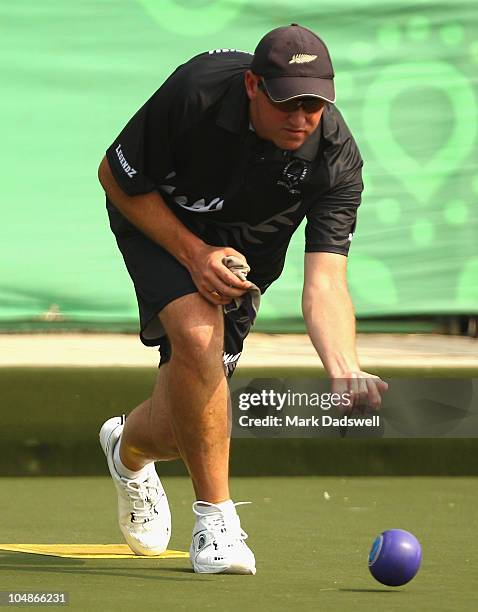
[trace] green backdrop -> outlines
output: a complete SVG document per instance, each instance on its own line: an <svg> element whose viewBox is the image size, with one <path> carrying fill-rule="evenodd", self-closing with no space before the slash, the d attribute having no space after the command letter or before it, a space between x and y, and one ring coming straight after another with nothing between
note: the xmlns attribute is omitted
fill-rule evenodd
<svg viewBox="0 0 478 612"><path fill-rule="evenodd" d="M445 1L338 0L315 2L308 0L75 0L0 0L1 156L0 323L54 320L102 325L136 321L136 305L133 290L107 225L102 191L96 179L97 166L107 146L129 118L179 63L206 49L228 47L251 50L263 34L274 27L296 21L317 31L329 45L336 71L337 103L355 135L365 161L365 192L350 256L349 278L358 316L460 313L478 313L478 198L477 133L478 8L475 0ZM298 230L291 247L285 273L264 298L261 318L265 322L299 318L303 255L303 229Z"/></svg>

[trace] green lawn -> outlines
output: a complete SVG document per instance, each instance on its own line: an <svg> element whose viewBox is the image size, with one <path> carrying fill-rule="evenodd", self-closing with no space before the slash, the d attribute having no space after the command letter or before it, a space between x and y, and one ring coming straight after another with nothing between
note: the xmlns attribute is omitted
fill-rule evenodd
<svg viewBox="0 0 478 612"><path fill-rule="evenodd" d="M187 560L115 559L95 560L66 559L20 553L0 552L0 590L61 590L70 592L70 610L201 610L234 611L257 610L384 611L470 611L476 609L476 569L478 565L478 549L475 542L478 529L476 478L442 477L382 478L280 477L274 478L237 478L232 481L234 500L252 501L253 505L240 507L242 522L257 560L257 576L194 575ZM113 543L122 541L116 522L116 499L112 483L105 477L52 478L0 478L2 494L0 538L1 543ZM375 536L382 530L394 527L408 529L420 539L423 551L423 565L417 577L409 584L397 589L385 587L374 581L367 569L368 551ZM173 514L173 535L170 548L188 550L193 519L191 510L192 494L187 478L165 478Z"/></svg>

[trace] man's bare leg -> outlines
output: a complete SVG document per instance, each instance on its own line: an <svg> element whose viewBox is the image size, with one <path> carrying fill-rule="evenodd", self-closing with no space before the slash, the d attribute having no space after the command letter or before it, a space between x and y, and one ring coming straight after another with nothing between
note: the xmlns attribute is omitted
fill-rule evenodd
<svg viewBox="0 0 478 612"><path fill-rule="evenodd" d="M161 368L153 397L142 404L131 413L126 422L121 444L120 457L125 466L133 470L138 470L151 460L175 458L177 448L190 473L197 499L216 503L229 499L228 475L229 463L229 440L227 406L228 391L222 363L223 339L223 316L221 308L210 305L198 294L191 294L178 299L166 306L161 313L161 319L171 343L172 355L170 362Z"/></svg>
<svg viewBox="0 0 478 612"><path fill-rule="evenodd" d="M210 305L197 293L174 301L162 311L161 318L172 346L172 354L169 363L161 367L153 397L136 408L126 421L121 447L121 459L126 465L139 470L151 460L173 458L179 453L188 468L198 501L192 506L196 517L190 549L190 557L195 573L214 573L255 574L255 556L245 542L246 534L242 531L239 518L229 493L228 483L230 427L228 409L229 395L222 362L224 328L222 309Z"/></svg>
<svg viewBox="0 0 478 612"><path fill-rule="evenodd" d="M133 410L128 416L121 439L120 458L123 465L132 471L139 471L147 464L153 461L167 461L180 458L180 454L176 443L175 436L172 429L167 398L167 374L170 364L163 364L158 372L152 396Z"/></svg>

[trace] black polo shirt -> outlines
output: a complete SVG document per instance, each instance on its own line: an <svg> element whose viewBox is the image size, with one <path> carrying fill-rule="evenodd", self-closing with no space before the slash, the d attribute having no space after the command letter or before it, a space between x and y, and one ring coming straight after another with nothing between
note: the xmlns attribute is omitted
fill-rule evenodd
<svg viewBox="0 0 478 612"><path fill-rule="evenodd" d="M336 107L327 103L318 128L296 152L286 151L257 137L250 125L248 113L249 105L244 83L244 73L249 67L253 55L241 52L223 50L200 54L178 68L132 118L106 152L114 176L123 191L132 196L157 190L177 217L193 232L210 245L231 246L245 255L252 269L249 278L264 290L281 273L290 238L303 219L307 216L305 252L323 251L347 255L363 188L361 176L362 160L355 141ZM120 237L138 231L109 203L113 231Z"/></svg>

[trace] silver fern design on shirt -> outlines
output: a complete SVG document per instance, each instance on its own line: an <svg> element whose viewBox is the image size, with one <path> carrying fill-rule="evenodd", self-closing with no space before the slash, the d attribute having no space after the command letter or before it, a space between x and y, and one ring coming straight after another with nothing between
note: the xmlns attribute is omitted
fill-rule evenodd
<svg viewBox="0 0 478 612"><path fill-rule="evenodd" d="M215 197L208 203L206 203L205 198L201 198L190 204L188 202L188 197L184 195L178 195L173 198L174 202L183 208L192 212L213 212L221 210L224 203L224 199L220 197ZM159 186L161 190L170 195L177 189L176 186L169 184L163 184ZM176 172L172 172L164 178L168 181L176 176Z"/></svg>
<svg viewBox="0 0 478 612"><path fill-rule="evenodd" d="M287 216L297 211L302 202L300 201L289 208L267 219L256 225L251 225L244 222L234 222L226 223L214 221L214 227L226 245L229 237L232 233L234 240L240 247L244 247L244 243L263 244L264 240L260 238L257 234L269 234L278 232L285 226L293 226L294 222Z"/></svg>
<svg viewBox="0 0 478 612"><path fill-rule="evenodd" d="M289 64L293 64L295 63L299 64L304 63L308 63L314 61L318 57L317 55L305 54L294 54L291 59L290 58Z"/></svg>

